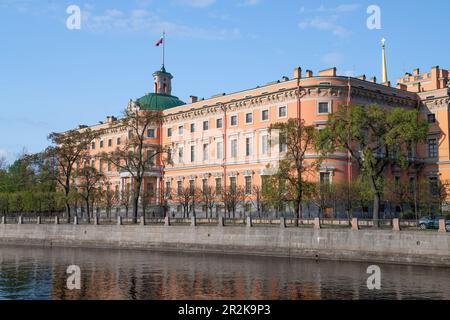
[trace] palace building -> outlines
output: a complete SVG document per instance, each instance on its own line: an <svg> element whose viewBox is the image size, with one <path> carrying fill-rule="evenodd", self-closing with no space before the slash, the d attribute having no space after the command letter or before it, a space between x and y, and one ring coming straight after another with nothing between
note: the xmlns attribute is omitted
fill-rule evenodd
<svg viewBox="0 0 450 320"><path fill-rule="evenodd" d="M146 175L143 187L144 193L156 194L154 201L157 206L169 193L180 193L183 188L200 188L210 185L218 190L228 186L242 186L250 195L253 186L261 185L264 176L273 174L279 160L283 157L286 146L278 143L276 137L270 136L269 129L270 125L292 118L299 118L319 129L327 124L328 115L336 110L339 105L364 105L375 104L387 108L401 107L408 108L419 108L421 116L427 119L431 125L427 144L418 146L410 154L409 161L417 163L406 173L391 172L393 176L402 175L399 179L416 179L420 177L433 181L450 179L449 128L450 85L449 72L436 66L426 73L420 73L418 69L399 79L395 87L388 82L383 42L383 83L378 83L375 78L340 76L335 68L326 69L315 74L310 70L294 69L290 77L285 76L271 83L231 94L219 94L203 100L191 95L186 103L172 95L172 75L163 67L154 74L154 92L135 100L130 100L128 107L162 112L164 120L160 127L150 128L147 133L149 152L152 146L163 146L169 150L173 164L164 166L160 157L156 158L151 169ZM332 183L352 182L358 176L358 169L349 158L348 153L335 153L324 160L319 170L310 179ZM90 153L94 156L102 152L111 152L127 139L127 129L121 124L121 120L114 117L108 117L105 122L90 128L103 131L101 138L91 144ZM98 160L93 160L96 168L107 176L115 190L120 191L133 185L128 173L116 171L111 165ZM170 212L180 212L180 205L169 200Z"/></svg>

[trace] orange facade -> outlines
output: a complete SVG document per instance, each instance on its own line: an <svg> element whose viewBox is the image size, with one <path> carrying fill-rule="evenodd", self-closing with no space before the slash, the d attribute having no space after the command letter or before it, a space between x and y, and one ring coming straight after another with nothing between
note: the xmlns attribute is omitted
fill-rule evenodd
<svg viewBox="0 0 450 320"><path fill-rule="evenodd" d="M448 71L435 67L428 73L420 75L418 70L400 79L397 88L390 87L388 83L378 84L375 79L367 81L365 76L357 77L338 76L335 68L324 70L315 75L309 70L303 73L300 68L296 68L291 79L284 77L278 81L240 92L220 95L201 100L191 96L189 103L171 107L158 106L158 110L162 110L164 117L163 125L149 133L148 145L161 145L171 150L172 165L162 166L161 158L155 161L154 169L147 174L144 190L153 189L158 195L156 201L160 201L167 191L194 186L200 189L205 185L226 187L235 184L248 188L262 183L262 176L270 175L283 155L283 147L278 144L276 134L269 134L269 125L292 118L302 118L306 124L319 128L326 125L328 116L341 105L357 104L362 105L376 104L386 108L400 107L409 108L420 108L421 115L432 123L427 145L418 146L413 157L425 161L426 165L423 174L428 177L440 177L450 180L449 127L449 106ZM357 175L357 168L352 164L346 153L336 153L325 159L317 173L309 178L313 180L328 179L331 183L352 182ZM99 152L112 151L120 141L125 141L127 134L120 121L109 117L106 123L91 127L95 130L104 130L103 135L91 151L94 155ZM129 176L97 161L95 165L107 175L116 189L121 190L131 184ZM155 74L155 89L161 96L179 99L171 96L171 75L164 70ZM129 108L137 106L134 101L130 101ZM310 154L312 160L316 155Z"/></svg>

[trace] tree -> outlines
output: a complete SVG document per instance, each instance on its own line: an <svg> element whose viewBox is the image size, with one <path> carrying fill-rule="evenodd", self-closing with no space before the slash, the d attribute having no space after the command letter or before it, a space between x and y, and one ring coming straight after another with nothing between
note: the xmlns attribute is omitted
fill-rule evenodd
<svg viewBox="0 0 450 320"><path fill-rule="evenodd" d="M57 170L54 173L54 178L58 184L63 189L65 196L65 205L67 218L69 222L71 217L70 198L71 191L75 170L75 165L82 157L88 153L91 142L99 136L100 132L95 132L88 128L80 130L73 130L63 133L53 133L49 135L48 139L52 142L54 146L49 147L45 152L48 161L56 163Z"/></svg>
<svg viewBox="0 0 450 320"><path fill-rule="evenodd" d="M104 181L104 187L101 191L101 195L103 205L105 206L107 218L110 219L112 215L112 210L113 206L117 204L119 201L120 196L119 191L120 190L112 190L111 187L112 186L110 182L106 181L105 183Z"/></svg>
<svg viewBox="0 0 450 320"><path fill-rule="evenodd" d="M133 183L132 193L133 211L133 222L137 224L139 203L142 191L142 186L145 174L147 172L155 166L155 161L158 155L162 154L164 150L160 145L151 145L146 143L148 130L153 126L160 127L162 120L162 116L160 112L141 110L136 110L129 108L124 111L123 125L128 131L128 138L123 145L119 147L112 153L103 153L102 158L114 164L119 169L128 173Z"/></svg>
<svg viewBox="0 0 450 320"><path fill-rule="evenodd" d="M209 186L205 186L205 187L201 192L201 196L202 202L206 209L206 217L208 220L208 210L210 213L210 217L212 218L214 206L215 206L216 200L217 197L215 188Z"/></svg>
<svg viewBox="0 0 450 320"><path fill-rule="evenodd" d="M329 124L325 129L320 131L318 142L318 147L325 155L334 153L338 151L347 151L355 162L368 182L373 194L373 218L375 227L379 225L380 200L383 194L386 169L390 166L396 166L407 167L407 161L408 147L425 141L428 133L428 122L419 119L418 110L407 110L402 108L384 109L376 105L363 106L353 105L351 106L340 106L337 111L329 116Z"/></svg>
<svg viewBox="0 0 450 320"><path fill-rule="evenodd" d="M250 201L257 210L258 218L261 218L264 204L264 195L262 187L257 185L254 185L252 188L252 196L250 199Z"/></svg>
<svg viewBox="0 0 450 320"><path fill-rule="evenodd" d="M192 193L189 187L184 187L186 188L181 188L181 190L176 190L176 194L174 197L174 201L180 205L183 209L183 218L189 218L189 208L191 203Z"/></svg>
<svg viewBox="0 0 450 320"><path fill-rule="evenodd" d="M231 214L232 214L233 218L236 218L236 211L238 206L243 204L245 201L246 197L245 190L244 188L239 186L240 187L234 186L236 187L231 187L227 189L228 190L222 192L222 201L224 205L224 207L230 218Z"/></svg>
<svg viewBox="0 0 450 320"><path fill-rule="evenodd" d="M93 206L94 199L98 192L101 188L100 183L104 178L104 175L98 172L96 168L92 167L90 164L90 157L85 157L83 162L84 162L82 166L77 169L75 175L77 186L78 193L85 203L86 207L86 213L88 224L90 221L91 213L94 213Z"/></svg>
<svg viewBox="0 0 450 320"><path fill-rule="evenodd" d="M316 172L321 163L321 158L319 154L313 159L309 159L309 154L316 154L315 148L317 137L317 131L315 127L305 125L304 120L294 119L290 119L285 123L278 123L270 126L270 132L279 131L278 140L279 146L285 146L285 154L279 165L276 175L279 179L285 180L287 184L286 189L290 196L290 199L293 201L295 210L295 225L298 226L298 220L303 217L302 210L302 203L304 195L305 187L308 183L308 176Z"/></svg>

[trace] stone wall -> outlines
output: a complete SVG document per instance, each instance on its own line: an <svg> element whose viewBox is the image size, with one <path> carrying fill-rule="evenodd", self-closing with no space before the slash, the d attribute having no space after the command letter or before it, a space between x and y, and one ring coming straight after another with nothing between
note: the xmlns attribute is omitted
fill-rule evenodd
<svg viewBox="0 0 450 320"><path fill-rule="evenodd" d="M251 228L247 227L190 226L162 226L72 225L7 225L0 225L0 244L10 244L30 246L87 247L121 249L133 249L234 254L273 256L357 261L444 266L450 266L450 233L430 232L377 230L319 229L264 227Z"/></svg>

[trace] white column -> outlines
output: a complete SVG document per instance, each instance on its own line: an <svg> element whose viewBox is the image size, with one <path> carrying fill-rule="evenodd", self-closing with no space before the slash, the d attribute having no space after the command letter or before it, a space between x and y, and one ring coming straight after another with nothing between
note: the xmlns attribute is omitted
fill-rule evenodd
<svg viewBox="0 0 450 320"><path fill-rule="evenodd" d="M157 177L156 194L156 201L158 205L160 204L161 200L160 193L161 189L160 186L161 178L159 177Z"/></svg>

